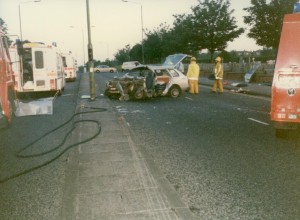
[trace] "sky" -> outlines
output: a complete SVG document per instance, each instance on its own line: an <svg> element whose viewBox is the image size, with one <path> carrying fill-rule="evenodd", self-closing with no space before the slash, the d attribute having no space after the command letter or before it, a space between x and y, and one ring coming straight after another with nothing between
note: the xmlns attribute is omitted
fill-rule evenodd
<svg viewBox="0 0 300 220"><path fill-rule="evenodd" d="M123 48L128 44L131 46L141 42L142 34L141 18L143 18L143 25L144 29L151 30L155 29L162 23L166 23L172 26L174 21L173 14L192 14L191 7L198 4L198 0L129 0L126 3L121 0L88 0L89 4L89 8L91 32L91 41L93 48L93 53L94 59L103 61L108 58L113 59L115 54L118 50ZM0 16L6 24L8 29L8 34L20 36L20 20L21 20L23 40L50 43L55 42L62 52L67 53L71 51L74 56L78 61L79 65L88 60L87 55L88 34L87 29L87 9L86 4L87 0L42 0L38 3L33 0L0 0ZM262 48L257 46L254 40L247 37L245 32L243 35L228 44L227 50L245 50L252 51ZM230 0L231 4L231 9L235 10L233 14L236 17L238 26L248 29L250 28L243 23L243 18L246 14L243 8L250 6L251 0Z"/></svg>

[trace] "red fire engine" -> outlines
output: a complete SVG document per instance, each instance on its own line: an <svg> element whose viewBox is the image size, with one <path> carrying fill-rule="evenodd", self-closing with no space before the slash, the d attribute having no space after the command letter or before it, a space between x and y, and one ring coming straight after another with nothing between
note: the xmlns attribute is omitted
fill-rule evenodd
<svg viewBox="0 0 300 220"><path fill-rule="evenodd" d="M1 26L0 29L0 127L6 127L7 125L11 123L14 109L14 99L15 95L14 90L14 77L12 69L11 63L8 46L8 40L4 32L3 32Z"/></svg>
<svg viewBox="0 0 300 220"><path fill-rule="evenodd" d="M278 51L273 81L272 90L271 113L271 120L274 122L276 130L276 136L281 137L285 135L288 130L298 128L300 121L300 55L299 51L300 45L300 14L287 14L284 18Z"/></svg>

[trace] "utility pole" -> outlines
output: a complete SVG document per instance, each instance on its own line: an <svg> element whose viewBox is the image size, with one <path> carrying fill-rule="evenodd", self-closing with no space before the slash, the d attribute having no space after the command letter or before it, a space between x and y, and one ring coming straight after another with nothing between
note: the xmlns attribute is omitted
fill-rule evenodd
<svg viewBox="0 0 300 220"><path fill-rule="evenodd" d="M93 49L91 41L91 34L90 21L89 4L89 0L86 0L87 14L87 20L88 38L88 67L90 83L90 98L92 101L95 100L95 84L94 71L93 54Z"/></svg>

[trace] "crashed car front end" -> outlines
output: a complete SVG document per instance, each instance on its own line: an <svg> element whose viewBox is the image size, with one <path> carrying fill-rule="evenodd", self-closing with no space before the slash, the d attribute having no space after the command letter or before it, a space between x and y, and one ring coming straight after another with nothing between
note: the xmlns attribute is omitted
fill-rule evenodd
<svg viewBox="0 0 300 220"><path fill-rule="evenodd" d="M105 94L109 97L115 98L119 98L121 100L128 100L131 98L139 99L139 96L143 96L143 93L142 88L144 88L145 81L145 77L123 77L121 78L115 78L111 80L109 80L106 84L106 90Z"/></svg>

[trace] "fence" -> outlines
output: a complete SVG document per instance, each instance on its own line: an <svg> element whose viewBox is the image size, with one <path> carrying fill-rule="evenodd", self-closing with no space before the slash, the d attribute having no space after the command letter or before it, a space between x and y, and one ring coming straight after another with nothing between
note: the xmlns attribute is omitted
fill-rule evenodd
<svg viewBox="0 0 300 220"><path fill-rule="evenodd" d="M255 72L251 81L252 82L271 82L273 78L273 74L275 65L273 64L261 63L255 62L251 62L253 63L223 63L224 73L224 79L231 80L244 81L244 75L250 70L254 68L254 66L259 65L259 66ZM213 72L213 64L209 64L205 63L204 64L200 64L201 68L201 75L202 77L206 77Z"/></svg>

